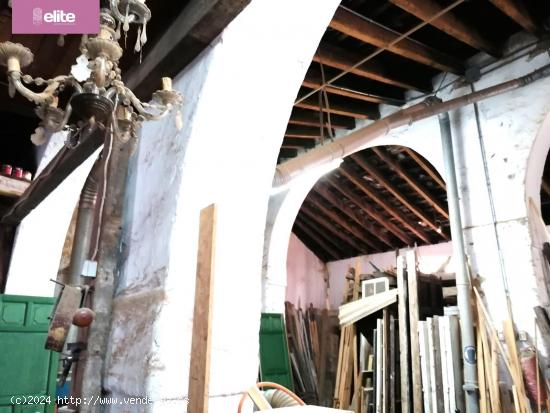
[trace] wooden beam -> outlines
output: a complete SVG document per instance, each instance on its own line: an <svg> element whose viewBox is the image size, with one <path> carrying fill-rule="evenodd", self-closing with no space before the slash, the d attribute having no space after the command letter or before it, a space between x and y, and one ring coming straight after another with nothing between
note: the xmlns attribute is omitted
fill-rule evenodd
<svg viewBox="0 0 550 413"><path fill-rule="evenodd" d="M307 126L320 127L321 121L319 115L319 110L317 106L316 111L294 107L291 116L289 120L289 124ZM331 122L330 126L334 129L339 129L350 130L355 128L355 118L331 114ZM323 114L323 125L326 129L329 127L327 115Z"/></svg>
<svg viewBox="0 0 550 413"><path fill-rule="evenodd" d="M411 360L413 413L423 413L422 382L420 375L420 347L418 331L419 321L418 289L417 284L416 259L416 254L414 250L409 250L406 254L406 262L408 282L409 325L410 330L410 340L411 344L410 348Z"/></svg>
<svg viewBox="0 0 550 413"><path fill-rule="evenodd" d="M315 140L311 139L293 138L285 138L283 141L282 147L289 148L311 148L315 147L316 143Z"/></svg>
<svg viewBox="0 0 550 413"><path fill-rule="evenodd" d="M344 203L340 198L336 196L324 185L319 181L312 190L321 196L333 206L335 207L357 223L360 227L358 228L364 228L374 236L378 238L390 248L394 248L394 244L385 232L380 228L370 223L355 210Z"/></svg>
<svg viewBox="0 0 550 413"><path fill-rule="evenodd" d="M409 230L426 243L431 243L429 238L422 230L418 228L418 224L412 222L403 214L395 208L391 206L377 193L369 188L357 174L347 165L344 164L340 166L339 172L365 193L370 198L377 203Z"/></svg>
<svg viewBox="0 0 550 413"><path fill-rule="evenodd" d="M380 82L405 89L410 89L429 94L432 90L432 86L429 82L416 79L403 70L398 74L393 73L389 68L376 61L372 60L349 71L350 73ZM349 69L360 61L365 57L356 53L352 53L340 48L323 44L313 58L313 61L344 71Z"/></svg>
<svg viewBox="0 0 550 413"><path fill-rule="evenodd" d="M378 240L374 239L372 236L353 224L350 223L336 212L327 207L322 199L315 194L310 192L308 196L307 201L312 203L325 215L358 240L358 241L366 243L367 245L375 250L379 251L383 250L383 248Z"/></svg>
<svg viewBox="0 0 550 413"><path fill-rule="evenodd" d="M449 216L448 212L427 190L424 186L403 169L399 163L393 159L389 153L385 149L374 147L373 152L391 168L396 173L419 195L423 198L439 213L448 220Z"/></svg>
<svg viewBox="0 0 550 413"><path fill-rule="evenodd" d="M392 184L372 165L367 164L359 155L355 154L350 156L358 165L389 192L402 204L406 207L436 233L446 240L449 239L447 235L441 231L440 227L422 211L403 195L399 189L398 189Z"/></svg>
<svg viewBox="0 0 550 413"><path fill-rule="evenodd" d="M538 32L539 28L533 17L522 0L490 0L490 2L518 24L522 27L529 32L534 33Z"/></svg>
<svg viewBox="0 0 550 413"><path fill-rule="evenodd" d="M99 148L104 142L106 131L100 123L92 130L87 133L83 132L80 143L75 149L62 148L58 153L46 167L42 173L32 182L18 200L1 219L2 223L8 225L16 225L36 207L52 192L79 166Z"/></svg>
<svg viewBox="0 0 550 413"><path fill-rule="evenodd" d="M400 34L343 8L339 7L330 23L330 27L354 38L378 47L386 47L393 41L400 36ZM387 49L394 53L434 68L459 75L463 74L464 70L463 66L453 58L443 53L413 40L406 38L391 46Z"/></svg>
<svg viewBox="0 0 550 413"><path fill-rule="evenodd" d="M443 179L437 172L437 171L428 164L428 162L413 150L405 147L404 152L418 164L428 175L433 180L444 190L446 191L446 185Z"/></svg>
<svg viewBox="0 0 550 413"><path fill-rule="evenodd" d="M319 246L323 250L326 255L335 260L340 258L340 254L330 246L321 239L315 235L312 231L300 222L301 221L296 220L294 224L297 227Z"/></svg>
<svg viewBox="0 0 550 413"><path fill-rule="evenodd" d="M215 268L216 224L216 205L211 205L201 211L200 215L199 236L193 319L191 357L188 392L189 398L189 410L198 413L207 413L209 405L210 359L211 348L212 312L214 296L213 291Z"/></svg>
<svg viewBox="0 0 550 413"><path fill-rule="evenodd" d="M324 87L327 93L347 97L358 100L380 104L385 104L397 106L404 105L405 101L382 96L373 93L363 92L336 85L329 85ZM316 89L322 87L322 79L316 78L307 75L302 84L302 86L313 89Z"/></svg>
<svg viewBox="0 0 550 413"><path fill-rule="evenodd" d="M326 229L346 244L353 250L358 254L364 253L366 249L364 246L361 246L349 237L344 234L341 230L337 229L332 225L324 218L320 216L317 212L313 211L309 206L304 203L300 209L300 213L304 212L303 213L318 224Z"/></svg>
<svg viewBox="0 0 550 413"><path fill-rule="evenodd" d="M484 51L492 56L499 57L501 53L500 47L495 43L485 37L478 31L476 27L465 22L455 15L451 10L429 24L476 49ZM420 19L426 21L443 10L442 6L434 0L390 0L390 2Z"/></svg>
<svg viewBox="0 0 550 413"><path fill-rule="evenodd" d="M329 102L330 107L326 107L323 103L323 112L328 113L347 116L360 119L368 119L375 120L380 118L380 114L377 106L369 103L355 104L357 103ZM319 111L320 109L318 100L316 97L312 97L294 105L295 107Z"/></svg>
<svg viewBox="0 0 550 413"><path fill-rule="evenodd" d="M398 256L396 265L397 271L398 305L399 334L400 362L400 379L401 401L401 412L410 412L410 402L409 395L410 387L409 364L409 326L407 313L408 297L407 277L404 269L405 265L405 260L403 256Z"/></svg>
<svg viewBox="0 0 550 413"><path fill-rule="evenodd" d="M142 64L133 66L126 74L126 85L137 92L138 96L149 98L150 94L159 87L158 83L161 77L166 76L174 77L209 45L238 14L249 4L251 0L191 0L184 8L151 49L146 49L146 54Z"/></svg>
<svg viewBox="0 0 550 413"><path fill-rule="evenodd" d="M337 242L337 238L330 236L326 231L322 231L319 226L312 221L304 214L298 214L297 219L315 235L329 245L331 245L333 249L339 252L340 257L347 255L344 253L348 250Z"/></svg>
<svg viewBox="0 0 550 413"><path fill-rule="evenodd" d="M360 208L372 218L395 235L396 237L400 239L406 244L412 246L414 242L408 235L394 224L386 217L381 214L369 204L356 195L348 188L344 184L329 176L325 178L327 182L337 190L350 201Z"/></svg>
<svg viewBox="0 0 550 413"><path fill-rule="evenodd" d="M285 133L285 137L292 138L311 140L313 140L321 138L320 133L320 127L300 126L288 125ZM328 136L328 131L327 134Z"/></svg>

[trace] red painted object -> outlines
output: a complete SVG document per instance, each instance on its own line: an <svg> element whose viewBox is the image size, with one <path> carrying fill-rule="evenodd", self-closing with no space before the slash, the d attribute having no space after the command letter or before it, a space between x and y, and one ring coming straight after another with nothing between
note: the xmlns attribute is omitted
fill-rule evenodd
<svg viewBox="0 0 550 413"><path fill-rule="evenodd" d="M5 175L11 175L12 173L12 166L10 165L4 164L1 169L1 173Z"/></svg>
<svg viewBox="0 0 550 413"><path fill-rule="evenodd" d="M21 168L17 168L17 167L13 170L12 175L16 178L23 178L23 169Z"/></svg>

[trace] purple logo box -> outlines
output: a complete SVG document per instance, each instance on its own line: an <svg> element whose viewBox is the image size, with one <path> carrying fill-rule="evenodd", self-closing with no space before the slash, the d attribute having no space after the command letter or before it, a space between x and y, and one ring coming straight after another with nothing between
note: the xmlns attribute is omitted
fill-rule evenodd
<svg viewBox="0 0 550 413"><path fill-rule="evenodd" d="M95 34L99 32L99 0L12 0L12 34Z"/></svg>

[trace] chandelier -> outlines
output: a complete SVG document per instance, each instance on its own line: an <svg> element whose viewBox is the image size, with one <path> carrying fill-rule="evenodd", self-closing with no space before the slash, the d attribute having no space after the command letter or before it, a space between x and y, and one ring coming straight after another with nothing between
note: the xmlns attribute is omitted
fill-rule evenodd
<svg viewBox="0 0 550 413"><path fill-rule="evenodd" d="M180 109L184 99L180 93L172 89L172 79L167 77L163 78L161 89L154 93L150 102L141 102L132 91L124 84L118 63L123 54L123 50L119 43L122 28L125 38L132 25L137 26L137 39L134 50L139 53L147 40L146 27L151 17L151 13L144 0L109 0L105 7L101 9L99 33L95 36L83 35L80 48L82 54L78 57L69 74L47 79L23 74L21 70L32 63L34 56L28 48L18 43L8 42L0 43L0 65L7 67L7 72L9 95L13 98L17 92L38 106L35 111L40 120L39 126L30 139L37 145L42 145L53 132L69 131L67 142L74 146L78 145L81 130L97 123L117 134L121 133L126 136L135 135L138 125L145 120L156 120L164 117L173 110L176 109L176 127L181 130L182 122Z"/></svg>

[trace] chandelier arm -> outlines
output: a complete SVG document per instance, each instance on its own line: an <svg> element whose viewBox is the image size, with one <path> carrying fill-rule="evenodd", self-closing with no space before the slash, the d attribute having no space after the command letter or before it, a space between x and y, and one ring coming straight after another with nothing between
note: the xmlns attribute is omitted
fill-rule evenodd
<svg viewBox="0 0 550 413"><path fill-rule="evenodd" d="M136 109L138 113L148 120L158 120L164 118L169 112L171 108L170 106L160 105L152 105L147 103L141 102L129 88L124 87L125 94L130 100L132 104ZM154 108L161 113L155 114L151 113L146 110L149 108Z"/></svg>
<svg viewBox="0 0 550 413"><path fill-rule="evenodd" d="M111 11L114 15L116 19L122 22L124 21L126 17L120 13L120 11L118 8L118 0L110 0L110 9ZM131 13L128 17L128 23L131 23L135 21L136 16L132 14Z"/></svg>
<svg viewBox="0 0 550 413"><path fill-rule="evenodd" d="M56 81L52 81L42 92L38 93L32 91L25 86L22 81L20 72L9 72L9 78L16 90L24 97L38 105L43 104L50 104L54 99L54 92L59 88L60 82Z"/></svg>

